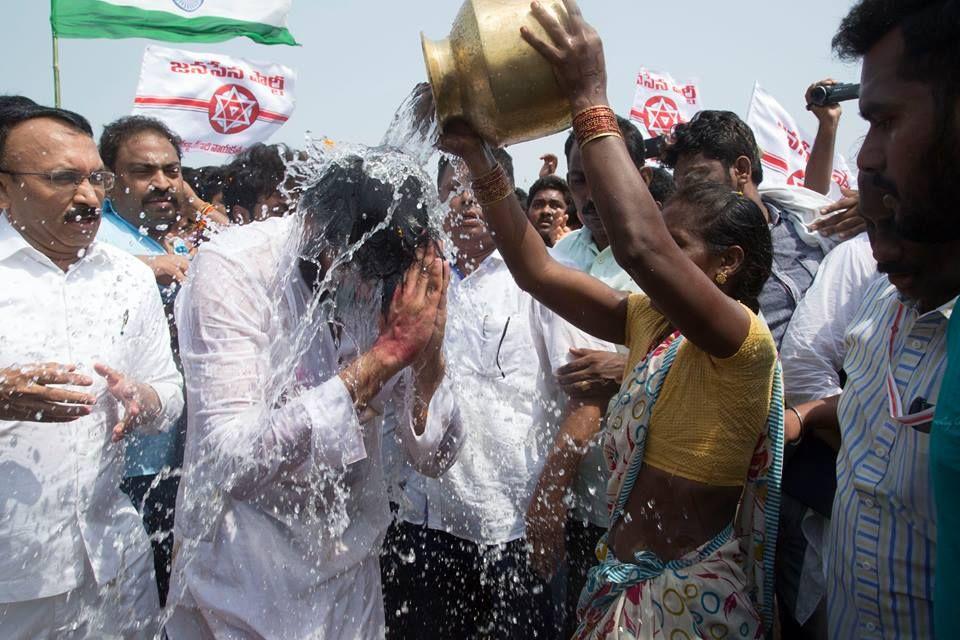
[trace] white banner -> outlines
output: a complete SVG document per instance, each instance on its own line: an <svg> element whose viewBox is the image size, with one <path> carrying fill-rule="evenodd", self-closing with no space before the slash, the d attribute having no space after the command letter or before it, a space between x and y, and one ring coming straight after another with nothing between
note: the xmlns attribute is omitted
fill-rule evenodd
<svg viewBox="0 0 960 640"><path fill-rule="evenodd" d="M294 108L295 73L283 65L249 61L219 54L199 53L149 45L145 52L133 112L161 119L184 140L184 151L201 151L234 155L257 142L265 141L290 117Z"/></svg>
<svg viewBox="0 0 960 640"><path fill-rule="evenodd" d="M761 161L764 171L763 186L787 185L803 186L806 167L814 139L776 100L756 83L746 121L753 131L762 154ZM856 189L856 178L844 157L838 153L834 157L833 182L829 197L839 199L842 195L839 188Z"/></svg>
<svg viewBox="0 0 960 640"><path fill-rule="evenodd" d="M651 138L670 133L677 124L688 122L695 114L703 108L699 89L695 80L687 83L678 83L668 74L641 69L637 77L634 101L630 116L639 126L645 138Z"/></svg>

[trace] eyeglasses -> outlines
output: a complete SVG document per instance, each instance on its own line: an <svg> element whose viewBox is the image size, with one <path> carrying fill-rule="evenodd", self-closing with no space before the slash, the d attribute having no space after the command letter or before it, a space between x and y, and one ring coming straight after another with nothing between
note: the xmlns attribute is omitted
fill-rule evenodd
<svg viewBox="0 0 960 640"><path fill-rule="evenodd" d="M95 171L89 174L85 174L81 172L72 170L61 170L49 172L19 172L0 169L0 173L15 176L37 176L46 178L55 189L77 188L87 179L92 187L110 190L114 186L116 177L114 173L105 170Z"/></svg>

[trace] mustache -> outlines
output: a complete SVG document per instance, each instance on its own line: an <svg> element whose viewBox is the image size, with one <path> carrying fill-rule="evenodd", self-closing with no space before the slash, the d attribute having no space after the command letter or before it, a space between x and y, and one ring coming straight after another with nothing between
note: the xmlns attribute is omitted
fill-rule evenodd
<svg viewBox="0 0 960 640"><path fill-rule="evenodd" d="M869 179L870 185L880 190L884 191L897 198L899 198L899 191L896 184L881 174L877 173L871 173Z"/></svg>
<svg viewBox="0 0 960 640"><path fill-rule="evenodd" d="M171 191L164 191L162 192L154 191L145 196L142 201L143 204L158 202L175 202L175 194Z"/></svg>
<svg viewBox="0 0 960 640"><path fill-rule="evenodd" d="M581 214L589 216L599 218L599 214L597 209L595 205L592 200L586 203L583 208Z"/></svg>
<svg viewBox="0 0 960 640"><path fill-rule="evenodd" d="M877 264L877 270L881 273L887 275L895 275L912 273L909 269L900 263L892 262L883 262Z"/></svg>
<svg viewBox="0 0 960 640"><path fill-rule="evenodd" d="M101 212L100 208L82 204L71 206L67 212L65 217L70 220L74 220L77 218L86 219L99 217Z"/></svg>

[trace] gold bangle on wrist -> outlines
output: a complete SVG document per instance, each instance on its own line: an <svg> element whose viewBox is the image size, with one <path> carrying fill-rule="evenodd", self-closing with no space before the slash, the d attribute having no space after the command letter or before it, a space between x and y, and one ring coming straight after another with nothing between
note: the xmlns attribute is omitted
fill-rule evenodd
<svg viewBox="0 0 960 640"><path fill-rule="evenodd" d="M497 163L490 171L472 180L472 189L474 196L481 207L496 203L505 199L514 193L514 188L501 165Z"/></svg>
<svg viewBox="0 0 960 640"><path fill-rule="evenodd" d="M802 442L804 435L805 427L803 418L799 412L795 407L789 406L790 407L785 407L785 411L791 411L797 418L799 422L800 426L800 430L799 436L797 439L787 443L792 446L798 446Z"/></svg>

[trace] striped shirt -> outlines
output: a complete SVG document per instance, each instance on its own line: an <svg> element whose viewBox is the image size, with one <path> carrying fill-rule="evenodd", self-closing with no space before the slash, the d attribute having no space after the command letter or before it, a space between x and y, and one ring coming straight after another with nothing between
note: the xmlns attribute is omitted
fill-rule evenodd
<svg viewBox="0 0 960 640"><path fill-rule="evenodd" d="M842 440L837 463L837 488L825 557L830 637L837 640L853 638L931 638L935 547L935 514L928 466L929 434L891 419L886 383L891 344L891 330L901 304L905 310L892 343L893 357L890 366L905 410L913 412L924 402L935 405L946 363L947 327L955 300L922 315L909 302L903 301L886 278L877 280L866 293L864 302L847 330L845 367L848 377L838 410Z"/></svg>

